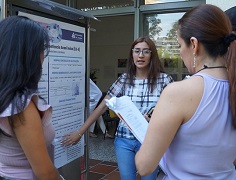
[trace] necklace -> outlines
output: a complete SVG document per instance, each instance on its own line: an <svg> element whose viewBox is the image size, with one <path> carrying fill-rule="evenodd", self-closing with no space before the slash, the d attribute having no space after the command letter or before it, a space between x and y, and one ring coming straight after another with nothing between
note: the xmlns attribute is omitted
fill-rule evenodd
<svg viewBox="0 0 236 180"><path fill-rule="evenodd" d="M224 66L212 66L208 67L207 65L204 65L202 69L198 70L195 74L196 74L201 71L205 69L209 69L220 68L227 68Z"/></svg>

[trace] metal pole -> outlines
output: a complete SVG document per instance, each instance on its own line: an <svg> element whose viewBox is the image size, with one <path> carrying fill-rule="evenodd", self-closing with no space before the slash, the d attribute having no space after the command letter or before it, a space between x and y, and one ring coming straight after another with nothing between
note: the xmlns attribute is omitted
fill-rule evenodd
<svg viewBox="0 0 236 180"><path fill-rule="evenodd" d="M135 12L134 17L134 40L138 38L140 35L140 2L139 0L135 0L134 3Z"/></svg>
<svg viewBox="0 0 236 180"><path fill-rule="evenodd" d="M85 116L87 120L87 118L89 115L89 97L90 85L89 81L90 71L90 29L91 31L90 24L90 19L85 20L87 21L87 53L86 70L86 84L88 95L87 93L86 100L86 115L88 116ZM89 180L89 131L87 130L85 134L86 135L85 138L85 170L86 170L85 175L85 180Z"/></svg>

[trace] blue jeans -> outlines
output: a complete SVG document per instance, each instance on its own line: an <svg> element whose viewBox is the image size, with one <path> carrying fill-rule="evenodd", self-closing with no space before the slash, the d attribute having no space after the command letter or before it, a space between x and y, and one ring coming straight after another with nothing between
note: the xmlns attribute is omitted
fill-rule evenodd
<svg viewBox="0 0 236 180"><path fill-rule="evenodd" d="M115 147L115 151L119 169L121 180L136 180L137 172L135 164L135 155L140 148L141 144L138 140L131 140L126 138L122 138L116 137L114 143ZM157 176L157 170L158 172L157 168L153 173L147 176L142 176L141 179L144 180L156 180Z"/></svg>

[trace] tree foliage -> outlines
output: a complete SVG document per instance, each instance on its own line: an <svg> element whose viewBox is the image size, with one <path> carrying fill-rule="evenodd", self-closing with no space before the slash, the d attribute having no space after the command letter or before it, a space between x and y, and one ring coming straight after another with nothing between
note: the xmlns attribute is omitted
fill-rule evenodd
<svg viewBox="0 0 236 180"><path fill-rule="evenodd" d="M161 19L158 19L158 15L157 14L155 15L147 16L146 20L147 20L149 28L148 27L149 36L156 44L156 39L155 41L156 37L158 37L159 36L161 31L162 31L162 28L158 25L161 23Z"/></svg>

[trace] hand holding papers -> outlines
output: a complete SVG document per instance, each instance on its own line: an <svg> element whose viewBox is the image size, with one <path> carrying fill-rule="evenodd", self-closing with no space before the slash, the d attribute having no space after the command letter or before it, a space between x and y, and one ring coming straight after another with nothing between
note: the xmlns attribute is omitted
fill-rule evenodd
<svg viewBox="0 0 236 180"><path fill-rule="evenodd" d="M111 99L107 100L105 100L108 107L109 108L114 111L121 120L123 120L130 130L134 135L140 142L141 144L143 141L147 130L148 124L148 123L144 117L131 100L130 97L126 96L123 96L118 98L116 97L112 97Z"/></svg>

